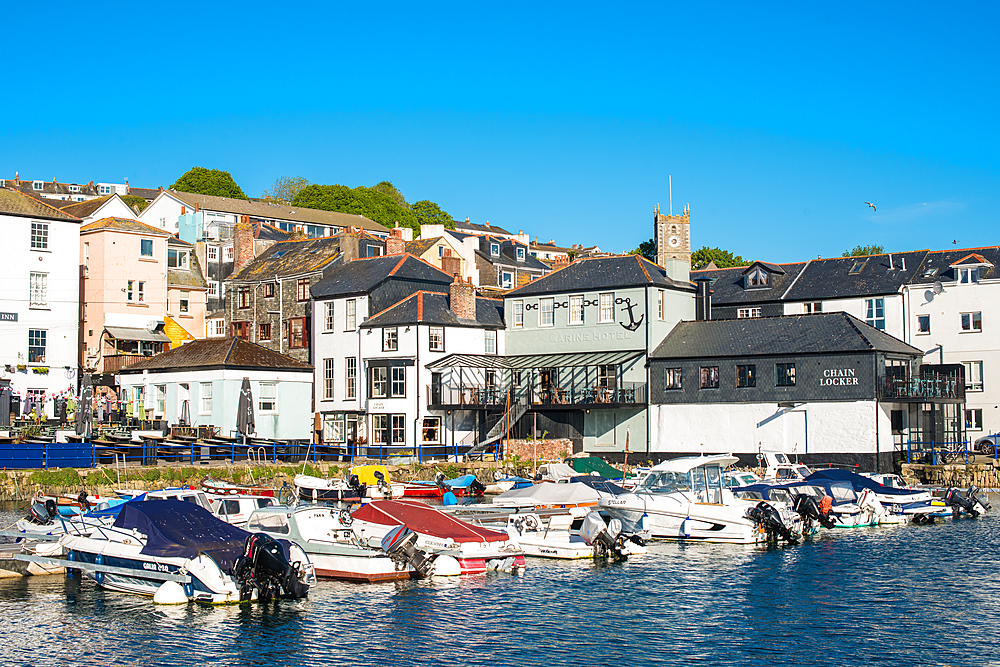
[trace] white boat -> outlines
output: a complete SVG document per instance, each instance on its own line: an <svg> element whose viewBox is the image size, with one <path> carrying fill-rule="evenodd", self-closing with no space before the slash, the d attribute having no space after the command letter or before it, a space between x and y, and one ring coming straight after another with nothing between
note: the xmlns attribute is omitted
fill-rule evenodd
<svg viewBox="0 0 1000 667"><path fill-rule="evenodd" d="M491 503L495 506L524 509L563 509L577 507L596 507L601 498L612 498L626 491L614 483L599 477L576 477L586 481L570 482L542 483L519 489L513 489L493 498Z"/></svg>
<svg viewBox="0 0 1000 667"><path fill-rule="evenodd" d="M737 498L723 483L723 470L739 460L728 454L695 457L684 457L665 461L653 467L649 476L633 492L600 500L599 507L612 517L621 520L625 531L635 533L648 530L650 536L657 538L750 544L773 540L778 536L789 541L796 541L801 534L801 518L784 504L754 503Z"/></svg>
<svg viewBox="0 0 1000 667"><path fill-rule="evenodd" d="M558 559L583 559L607 555L606 544L597 543L593 538L579 530L573 530L572 525L579 518L572 514L558 514L542 517L534 512L508 514L505 531L513 537L528 556ZM616 540L617 534L611 538L619 550L619 557L647 553L645 546L624 537L620 540ZM588 512L585 518L607 530L607 526L596 512Z"/></svg>
<svg viewBox="0 0 1000 667"><path fill-rule="evenodd" d="M343 502L354 503L369 500L403 497L406 485L403 483L391 481L387 468L383 464L353 467L347 479L333 478L329 479L299 474L294 477L294 484L298 497L302 501L315 503L324 502Z"/></svg>
<svg viewBox="0 0 1000 667"><path fill-rule="evenodd" d="M269 496L249 495L222 495L208 494L212 512L219 519L239 527L245 528L250 517L255 510L275 505L275 499Z"/></svg>
<svg viewBox="0 0 1000 667"><path fill-rule="evenodd" d="M763 481L772 481L776 483L781 483L797 481L804 479L813 472L806 465L791 461L785 453L773 451L761 451L760 455L765 471Z"/></svg>
<svg viewBox="0 0 1000 667"><path fill-rule="evenodd" d="M121 592L155 596L162 586L177 589L177 597L172 602L193 601L217 604L259 599L304 597L315 578L312 565L306 553L294 543L276 541L265 535L252 534L220 521L196 504L177 500L165 500L125 503L113 525L95 529L89 536L64 535L60 540L69 574L78 569L92 578L102 587Z"/></svg>

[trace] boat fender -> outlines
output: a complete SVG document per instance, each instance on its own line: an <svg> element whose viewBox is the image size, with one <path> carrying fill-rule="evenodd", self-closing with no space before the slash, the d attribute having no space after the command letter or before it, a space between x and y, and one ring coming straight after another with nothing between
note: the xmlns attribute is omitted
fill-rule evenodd
<svg viewBox="0 0 1000 667"><path fill-rule="evenodd" d="M80 570L75 568L69 568L67 567L65 571L67 579L74 579L80 574ZM77 559L75 552L69 551L66 555L66 559L69 561L76 561Z"/></svg>
<svg viewBox="0 0 1000 667"><path fill-rule="evenodd" d="M456 558L445 554L441 554L436 557L433 564L433 568L431 572L431 576L438 576L442 577L461 576L461 566L459 562Z"/></svg>
<svg viewBox="0 0 1000 667"><path fill-rule="evenodd" d="M691 527L690 529L691 520L689 516L682 521L681 529L681 533L685 538L689 538L691 535Z"/></svg>
<svg viewBox="0 0 1000 667"><path fill-rule="evenodd" d="M184 588L179 582L173 581L166 581L159 586L153 598L154 604L165 605L172 605L185 604L189 601L188 597L185 593Z"/></svg>
<svg viewBox="0 0 1000 667"><path fill-rule="evenodd" d="M644 532L649 530L649 516L645 511L640 520L640 530Z"/></svg>

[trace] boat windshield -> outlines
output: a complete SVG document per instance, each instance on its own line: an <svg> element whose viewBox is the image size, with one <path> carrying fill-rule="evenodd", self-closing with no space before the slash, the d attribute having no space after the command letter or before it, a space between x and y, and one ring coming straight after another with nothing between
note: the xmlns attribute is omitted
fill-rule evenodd
<svg viewBox="0 0 1000 667"><path fill-rule="evenodd" d="M854 503L858 498L850 482L835 482L830 485L830 490L835 503Z"/></svg>
<svg viewBox="0 0 1000 667"><path fill-rule="evenodd" d="M790 502L790 498L788 490L784 489L773 488L768 491L768 500L779 502Z"/></svg>
<svg viewBox="0 0 1000 667"><path fill-rule="evenodd" d="M734 495L745 500L764 500L763 495L761 491L737 488L733 490Z"/></svg>
<svg viewBox="0 0 1000 667"><path fill-rule="evenodd" d="M655 472L650 473L640 484L639 488L648 492L661 494L672 493L678 491L686 491L690 489L690 478L688 473L673 472L669 471Z"/></svg>
<svg viewBox="0 0 1000 667"><path fill-rule="evenodd" d="M704 465L691 470L691 486L694 492L696 502L722 504L722 468L718 465Z"/></svg>

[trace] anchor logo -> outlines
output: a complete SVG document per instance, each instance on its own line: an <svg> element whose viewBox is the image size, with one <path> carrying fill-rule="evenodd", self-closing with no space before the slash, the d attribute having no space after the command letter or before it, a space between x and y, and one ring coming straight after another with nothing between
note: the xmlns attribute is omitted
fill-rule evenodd
<svg viewBox="0 0 1000 667"><path fill-rule="evenodd" d="M625 329L631 331L636 331L641 325L645 315L641 315L637 321L634 317L633 308L639 304L632 304L630 298L617 298L615 302L619 305L624 304L624 306L621 310L623 312L627 310L629 315L630 322L627 324L620 322L618 323Z"/></svg>

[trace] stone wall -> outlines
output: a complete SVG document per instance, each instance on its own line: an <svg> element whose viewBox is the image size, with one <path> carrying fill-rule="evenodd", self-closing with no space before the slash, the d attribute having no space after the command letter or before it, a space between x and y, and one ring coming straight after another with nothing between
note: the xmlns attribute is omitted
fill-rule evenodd
<svg viewBox="0 0 1000 667"><path fill-rule="evenodd" d="M552 439L548 440L510 440L507 445L507 457L517 456L524 460L555 461L561 461L574 452L571 439Z"/></svg>
<svg viewBox="0 0 1000 667"><path fill-rule="evenodd" d="M982 489L995 490L1000 490L1000 461L990 459L988 463L979 463L970 465L958 464L945 465L901 464L900 474L907 483L914 484L925 484L943 487L955 487L964 489L972 485L976 485Z"/></svg>

